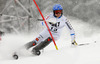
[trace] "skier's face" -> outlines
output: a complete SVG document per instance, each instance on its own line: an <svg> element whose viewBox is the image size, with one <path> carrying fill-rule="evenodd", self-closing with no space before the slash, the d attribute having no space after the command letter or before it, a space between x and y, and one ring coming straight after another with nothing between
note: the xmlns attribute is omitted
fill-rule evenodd
<svg viewBox="0 0 100 64"><path fill-rule="evenodd" d="M58 18L61 16L62 10L56 10L55 12L55 16Z"/></svg>
<svg viewBox="0 0 100 64"><path fill-rule="evenodd" d="M59 13L54 15L58 18L61 16L61 13Z"/></svg>

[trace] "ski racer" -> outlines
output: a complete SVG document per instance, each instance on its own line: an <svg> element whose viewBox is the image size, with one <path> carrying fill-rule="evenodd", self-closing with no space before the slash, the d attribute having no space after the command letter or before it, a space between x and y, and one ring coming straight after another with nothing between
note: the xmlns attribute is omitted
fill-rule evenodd
<svg viewBox="0 0 100 64"><path fill-rule="evenodd" d="M55 41L58 40L61 34L62 29L65 25L67 27L70 33L71 39L72 46L73 45L77 45L77 44L75 40L75 33L71 25L67 19L63 14L63 9L61 5L59 4L55 4L53 7L53 13L50 13L45 19L48 24L50 30L53 36ZM36 54L37 55L41 54L40 53L40 50L44 48L52 42L52 39L48 31L48 29L44 29L34 40L26 44L25 45L26 49L31 49L29 48L33 47L32 52Z"/></svg>

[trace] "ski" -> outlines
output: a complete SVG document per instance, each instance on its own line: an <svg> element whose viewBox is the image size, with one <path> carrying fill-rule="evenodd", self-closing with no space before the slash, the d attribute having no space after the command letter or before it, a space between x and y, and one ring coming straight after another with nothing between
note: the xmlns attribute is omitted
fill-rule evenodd
<svg viewBox="0 0 100 64"><path fill-rule="evenodd" d="M78 44L77 46L89 45L91 43L85 43L83 44Z"/></svg>
<svg viewBox="0 0 100 64"><path fill-rule="evenodd" d="M84 44L79 44L76 46L80 46L89 45L93 43L82 43ZM96 43L96 41L92 42L95 43Z"/></svg>

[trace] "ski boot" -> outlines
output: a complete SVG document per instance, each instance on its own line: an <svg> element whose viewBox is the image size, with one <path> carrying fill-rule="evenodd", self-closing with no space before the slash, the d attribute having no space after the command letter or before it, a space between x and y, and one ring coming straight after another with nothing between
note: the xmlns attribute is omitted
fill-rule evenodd
<svg viewBox="0 0 100 64"><path fill-rule="evenodd" d="M39 50L32 49L32 54L39 56L41 53Z"/></svg>

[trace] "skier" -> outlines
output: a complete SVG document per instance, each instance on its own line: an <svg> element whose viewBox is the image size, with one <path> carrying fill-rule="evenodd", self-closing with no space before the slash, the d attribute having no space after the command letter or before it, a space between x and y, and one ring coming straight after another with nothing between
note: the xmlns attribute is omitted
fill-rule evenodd
<svg viewBox="0 0 100 64"><path fill-rule="evenodd" d="M75 40L75 33L71 25L68 21L67 19L63 14L63 9L61 5L59 4L55 4L53 7L53 13L50 13L45 19L48 24L50 30L53 36L55 41L59 39L60 35L61 32L63 27L66 26L68 28L69 32L70 32L72 45L77 45L77 44ZM33 47L32 52L37 55L40 55L40 50L44 48L52 42L52 39L48 31L48 29L43 30L33 41L32 41L26 44L25 45L26 49L31 49L29 48Z"/></svg>

